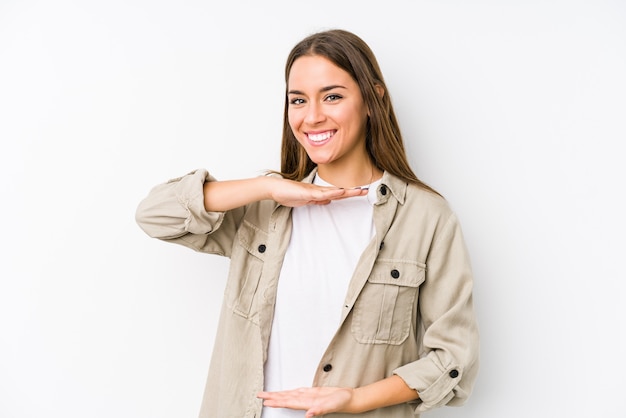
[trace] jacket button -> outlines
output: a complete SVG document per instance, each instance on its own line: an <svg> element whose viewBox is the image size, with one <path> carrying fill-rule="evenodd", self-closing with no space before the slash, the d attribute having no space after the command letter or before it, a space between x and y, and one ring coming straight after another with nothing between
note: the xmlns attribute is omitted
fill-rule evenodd
<svg viewBox="0 0 626 418"><path fill-rule="evenodd" d="M262 244L258 246L258 250L260 253L264 253L266 250L266 246L263 244Z"/></svg>
<svg viewBox="0 0 626 418"><path fill-rule="evenodd" d="M459 374L458 370L454 369L449 372L449 376L452 378L456 378L460 375Z"/></svg>
<svg viewBox="0 0 626 418"><path fill-rule="evenodd" d="M327 364L323 366L323 371L326 372L330 372L332 370L332 366L331 364Z"/></svg>
<svg viewBox="0 0 626 418"><path fill-rule="evenodd" d="M387 189L385 185L382 185L380 189L380 193L383 195L386 195L387 193Z"/></svg>
<svg viewBox="0 0 626 418"><path fill-rule="evenodd" d="M391 271L391 277L395 279L399 278L400 276L400 272L398 270L394 269L392 270Z"/></svg>

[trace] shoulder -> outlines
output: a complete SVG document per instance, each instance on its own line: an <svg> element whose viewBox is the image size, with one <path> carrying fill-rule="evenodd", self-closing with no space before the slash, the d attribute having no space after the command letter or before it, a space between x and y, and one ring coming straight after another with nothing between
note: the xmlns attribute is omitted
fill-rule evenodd
<svg viewBox="0 0 626 418"><path fill-rule="evenodd" d="M432 230L433 234L435 235L448 228L453 227L458 223L457 217L447 200L440 195L417 185L408 185L405 202L402 208L405 222L418 226L419 229Z"/></svg>
<svg viewBox="0 0 626 418"><path fill-rule="evenodd" d="M437 211L447 212L451 211L448 201L442 196L425 188L415 184L407 184L406 201L409 204L418 204L424 207L430 208Z"/></svg>
<svg viewBox="0 0 626 418"><path fill-rule="evenodd" d="M446 215L450 215L452 211L448 202L445 198L440 195L417 184L410 183L391 174L385 172L382 183L391 189L392 193L399 202L401 206L412 211L418 211L422 213L428 213Z"/></svg>

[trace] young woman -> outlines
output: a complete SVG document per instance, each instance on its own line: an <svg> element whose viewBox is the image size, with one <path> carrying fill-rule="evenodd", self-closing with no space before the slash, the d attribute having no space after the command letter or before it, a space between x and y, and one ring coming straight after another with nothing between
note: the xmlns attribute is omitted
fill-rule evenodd
<svg viewBox="0 0 626 418"><path fill-rule="evenodd" d="M200 416L205 418L349 416L378 417L416 417L420 412L443 405L460 405L469 397L478 369L478 334L472 302L472 272L458 220L442 197L416 177L407 162L403 142L382 73L370 48L358 37L348 31L332 30L313 34L294 46L285 68L286 90L281 170L262 177L219 182L203 168L155 187L137 208L137 222L148 235L205 252L230 257L231 264L220 321Z"/></svg>

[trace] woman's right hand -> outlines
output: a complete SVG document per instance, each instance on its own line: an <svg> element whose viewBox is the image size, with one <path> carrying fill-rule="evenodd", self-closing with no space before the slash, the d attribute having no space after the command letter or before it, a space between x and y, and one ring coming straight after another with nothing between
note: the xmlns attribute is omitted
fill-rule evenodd
<svg viewBox="0 0 626 418"><path fill-rule="evenodd" d="M353 189L346 189L334 187L321 186L312 184L277 178L269 178L274 183L270 185L270 198L283 206L296 207L312 204L321 205L329 204L333 200L365 195L368 191L364 189L357 188Z"/></svg>

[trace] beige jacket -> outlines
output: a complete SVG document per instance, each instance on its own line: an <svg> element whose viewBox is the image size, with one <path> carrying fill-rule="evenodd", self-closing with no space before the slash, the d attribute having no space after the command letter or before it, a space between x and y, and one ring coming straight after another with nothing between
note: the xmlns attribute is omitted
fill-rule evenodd
<svg viewBox="0 0 626 418"><path fill-rule="evenodd" d="M374 418L413 417L426 410L443 405L460 405L469 397L478 369L478 333L472 301L472 275L468 256L458 221L444 199L384 172L374 208L375 237L365 250L351 280L344 302L341 324L320 361L312 386L358 387L396 374L420 394L419 400L369 412L360 416ZM155 187L139 205L136 215L137 223L150 236L187 246L197 251L230 257L231 263L222 310L200 416L204 418L261 418L262 404L255 394L263 389L263 375L279 274L291 232L290 209L271 201L262 201L223 213L205 212L202 183L215 180L207 171L202 169ZM346 414L329 414L333 417L353 417ZM305 181L311 182L313 172Z"/></svg>

